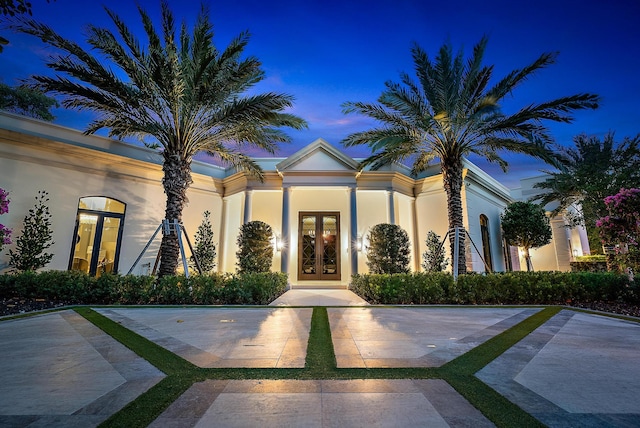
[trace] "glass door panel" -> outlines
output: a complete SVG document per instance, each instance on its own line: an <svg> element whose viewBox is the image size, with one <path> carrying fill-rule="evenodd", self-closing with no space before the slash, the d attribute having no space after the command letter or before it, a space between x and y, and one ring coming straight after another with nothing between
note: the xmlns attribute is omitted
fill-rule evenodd
<svg viewBox="0 0 640 428"><path fill-rule="evenodd" d="M337 271L337 216L331 215L333 216L323 216L322 225L323 223L323 241L322 264L322 274L335 274Z"/></svg>
<svg viewBox="0 0 640 428"><path fill-rule="evenodd" d="M80 214L78 217L78 224L75 247L73 255L72 270L78 270L89 273L97 225L99 217L98 215L84 214Z"/></svg>
<svg viewBox="0 0 640 428"><path fill-rule="evenodd" d="M316 216L305 215L307 216L302 216L301 223L301 233L302 237L301 248L301 261L300 259L302 274L313 275L317 274L316 263Z"/></svg>
<svg viewBox="0 0 640 428"><path fill-rule="evenodd" d="M99 249L100 248L96 269L96 276L99 276L103 273L112 272L114 271L115 255L118 238L118 234L120 229L121 219L112 217L104 217L101 237Z"/></svg>

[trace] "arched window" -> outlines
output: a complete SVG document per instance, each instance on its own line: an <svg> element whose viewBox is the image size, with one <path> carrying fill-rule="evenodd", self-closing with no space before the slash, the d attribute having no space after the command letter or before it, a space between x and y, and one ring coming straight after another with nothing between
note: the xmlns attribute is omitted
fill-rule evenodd
<svg viewBox="0 0 640 428"><path fill-rule="evenodd" d="M75 239L72 245L69 269L83 271L93 276L98 276L106 272L117 272L120 248L125 211L125 204L117 200L105 197L84 197L80 199L78 206L75 230Z"/></svg>
<svg viewBox="0 0 640 428"><path fill-rule="evenodd" d="M480 217L480 225L482 241L483 253L483 257L486 263L485 270L488 272L493 272L493 267L491 253L490 239L489 230L489 221L487 216L483 214Z"/></svg>

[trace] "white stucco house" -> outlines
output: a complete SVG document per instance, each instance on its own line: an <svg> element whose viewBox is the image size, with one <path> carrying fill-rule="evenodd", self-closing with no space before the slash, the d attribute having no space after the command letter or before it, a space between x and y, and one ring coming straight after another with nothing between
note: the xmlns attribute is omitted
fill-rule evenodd
<svg viewBox="0 0 640 428"><path fill-rule="evenodd" d="M398 223L411 238L412 269L420 271L426 236L431 229L443 237L447 232L446 198L437 164L419 178L412 178L407 167L398 164L378 171L360 170L358 162L324 140L318 139L287 158L255 158L265 172L265 180L260 182L241 172L198 161L193 162L193 180L183 218L185 230L192 240L205 210L210 211L217 247L217 269L221 272L235 272L238 231L243 223L254 220L266 222L273 228L277 241L272 270L288 272L291 286L347 286L353 273L366 273L366 236L371 227L380 223ZM153 150L98 136L87 136L76 130L7 113L0 113L0 188L10 191L10 212L0 217L0 222L14 230L14 237L20 233L22 222L40 189L49 193L54 233L53 258L47 269L80 269L95 275L105 271L129 272L138 256L143 255L132 273L145 274L153 269L160 241L159 237L142 253L164 217L165 197L162 187L161 156ZM469 246L468 269L484 273L486 262L493 271L520 270L517 250L505 247L501 234L500 214L514 198L509 190L475 165L466 161L462 194L465 227L479 251ZM573 249L585 250L581 235L570 236L554 226L554 242L533 255L536 270L567 270ZM0 270L7 268L9 259L6 246L0 257ZM526 182L519 196L524 197L530 183Z"/></svg>

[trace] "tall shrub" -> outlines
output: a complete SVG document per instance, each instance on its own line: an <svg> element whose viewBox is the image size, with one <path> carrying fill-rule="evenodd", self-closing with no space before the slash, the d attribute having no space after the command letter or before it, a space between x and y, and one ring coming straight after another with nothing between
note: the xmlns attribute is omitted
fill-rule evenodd
<svg viewBox="0 0 640 428"><path fill-rule="evenodd" d="M16 252L9 250L10 256L10 266L19 271L36 270L43 267L51 261L53 254L44 252L54 244L52 240L52 232L51 215L49 209L46 203L49 202L48 192L44 191L39 191L34 208L30 209L28 215L24 217L22 234L16 238Z"/></svg>
<svg viewBox="0 0 640 428"><path fill-rule="evenodd" d="M191 255L191 262L194 267L195 265L196 256L203 274L204 273L208 273L215 267L216 249L213 239L214 232L210 220L210 213L208 210L203 213L203 219L195 235L195 244L194 253L195 257Z"/></svg>
<svg viewBox="0 0 640 428"><path fill-rule="evenodd" d="M444 244L441 240L441 237L433 231L428 231L426 239L426 250L423 254L423 260L422 267L427 272L442 272L448 266L448 260L445 256L445 251Z"/></svg>
<svg viewBox="0 0 640 428"><path fill-rule="evenodd" d="M241 226L237 242L239 249L236 254L238 259L237 264L239 273L250 273L269 272L271 267L273 256L273 248L272 244L273 234L271 226L261 221L252 221Z"/></svg>
<svg viewBox="0 0 640 428"><path fill-rule="evenodd" d="M369 245L367 249L367 264L371 273L383 274L408 273L409 269L410 256L409 239L407 233L397 225L391 224L378 224L373 227L368 235Z"/></svg>

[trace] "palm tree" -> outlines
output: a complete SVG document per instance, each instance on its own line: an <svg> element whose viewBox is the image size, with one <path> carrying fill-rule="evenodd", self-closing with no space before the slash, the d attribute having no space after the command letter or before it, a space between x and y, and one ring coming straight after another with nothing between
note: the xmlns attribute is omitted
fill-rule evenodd
<svg viewBox="0 0 640 428"><path fill-rule="evenodd" d="M350 135L342 141L346 147L367 144L371 149L373 154L362 162L362 167L369 165L376 169L393 162L411 159L413 175L423 172L431 161L438 157L447 199L449 229L463 226L461 191L463 180L463 159L472 153L497 163L506 171L507 163L500 155L501 151L527 154L553 164L554 154L548 147L553 140L548 129L542 124L543 120L569 123L574 119L570 114L573 110L598 107L598 96L591 94L577 94L538 104L527 105L511 115L502 112L500 102L518 86L538 70L554 63L557 54L545 53L528 66L512 71L493 86L489 86L494 66L482 65L487 40L484 36L475 47L470 58L465 61L462 50L455 57L450 44L442 45L434 62L430 60L426 52L415 44L411 50L418 81L414 81L407 73L401 73L401 83L388 82L377 103L348 102L342 105L345 113L356 113L371 117L381 123L380 127ZM458 254L458 273L466 273L465 247L462 239ZM454 254L455 243L452 235L450 240L451 254Z"/></svg>
<svg viewBox="0 0 640 428"><path fill-rule="evenodd" d="M539 201L542 206L556 201L557 206L551 214L556 215L573 205L580 207L580 216L571 217L572 223L584 225L587 231L592 253L598 253L601 246L600 238L595 225L596 220L607 215L608 211L603 198L618 193L621 188L640 188L640 134L632 138L626 137L620 142L614 142L614 132L610 132L601 139L596 136L578 135L573 138L574 147L561 149L559 153L560 167L559 171L544 171L550 176L545 180L533 186L546 191L532 198L532 200Z"/></svg>
<svg viewBox="0 0 640 428"><path fill-rule="evenodd" d="M161 35L157 32L150 17L142 8L138 9L148 41L146 49L113 10L105 9L117 29L120 40L110 30L89 25L87 43L115 66L117 71L111 69L77 44L63 38L50 28L31 20L23 20L15 28L19 31L37 36L45 43L61 50L64 54L50 59L46 65L59 73L53 77L32 75L30 83L34 88L63 96L62 106L96 112L97 116L84 132L89 135L103 128L108 129L110 137L123 138L132 137L153 139L147 143L161 148L163 157L163 186L167 197L165 219L181 221L187 190L192 182L191 173L192 157L199 152L205 152L232 166L262 178L261 167L240 151L242 147L253 146L274 153L278 143L290 140L279 128L285 126L299 129L307 126L305 121L284 111L292 105L293 98L287 95L271 93L247 95L247 91L264 78L260 63L256 57L241 58L250 37L245 31L231 41L224 51L217 50L213 38L213 27L208 18L208 11L203 5L190 36L184 22L177 38L174 18L166 1L161 2ZM179 247L176 234L162 237L160 276L174 274L178 265Z"/></svg>

